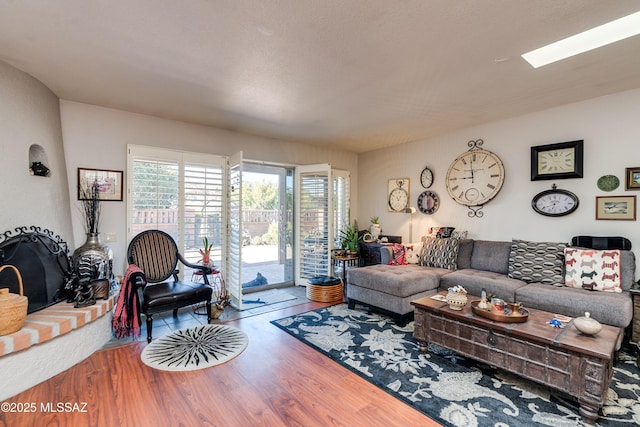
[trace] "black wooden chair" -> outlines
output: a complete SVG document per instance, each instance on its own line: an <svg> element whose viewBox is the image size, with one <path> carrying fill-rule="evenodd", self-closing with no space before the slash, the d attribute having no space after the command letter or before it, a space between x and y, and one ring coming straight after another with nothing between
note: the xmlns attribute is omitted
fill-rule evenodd
<svg viewBox="0 0 640 427"><path fill-rule="evenodd" d="M189 263L179 252L176 244L171 236L161 230L148 230L140 233L133 238L128 247L127 255L129 263L138 266L144 273L146 284L142 284L138 289L141 303L141 313L146 315L147 341L151 343L153 315L157 313L173 310L173 315L177 316L178 308L205 302L207 319L211 320L211 305L212 289L209 284L207 275L212 273L209 267ZM178 280L178 274L177 265L178 261L187 266L201 271L204 284Z"/></svg>

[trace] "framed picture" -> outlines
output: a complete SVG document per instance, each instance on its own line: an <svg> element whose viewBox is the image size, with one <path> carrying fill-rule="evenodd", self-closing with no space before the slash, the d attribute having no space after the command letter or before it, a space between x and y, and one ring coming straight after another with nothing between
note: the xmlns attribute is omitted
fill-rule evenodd
<svg viewBox="0 0 640 427"><path fill-rule="evenodd" d="M388 211L391 212L404 212L409 206L410 185L409 178L395 178L388 181L387 203Z"/></svg>
<svg viewBox="0 0 640 427"><path fill-rule="evenodd" d="M572 141L560 143L543 145L531 147L531 181L542 180L560 179L573 178L583 178L583 140Z"/></svg>
<svg viewBox="0 0 640 427"><path fill-rule="evenodd" d="M625 168L626 174L625 172L626 179L625 190L640 190L640 167Z"/></svg>
<svg viewBox="0 0 640 427"><path fill-rule="evenodd" d="M78 168L78 200L87 200L86 196L91 194L91 186L96 185L98 189L99 199L103 201L123 201L123 171L90 169L86 168Z"/></svg>
<svg viewBox="0 0 640 427"><path fill-rule="evenodd" d="M596 220L627 220L636 221L636 195L632 196L610 196L596 197Z"/></svg>

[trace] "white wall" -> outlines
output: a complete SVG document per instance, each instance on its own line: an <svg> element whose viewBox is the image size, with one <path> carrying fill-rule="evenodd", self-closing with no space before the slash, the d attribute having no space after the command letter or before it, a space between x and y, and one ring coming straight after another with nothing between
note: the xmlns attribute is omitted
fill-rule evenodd
<svg viewBox="0 0 640 427"><path fill-rule="evenodd" d="M352 199L357 195L357 155L349 152L252 136L210 127L169 120L63 100L61 104L62 130L69 178L68 189L72 195L71 207L76 248L84 242L85 236L76 198L77 167L101 169L126 170L126 144L143 145L228 156L242 150L245 159L284 164L299 164L329 163L335 168L351 171L352 178ZM117 242L107 244L114 252L114 272L121 275L124 270L126 254L126 202L104 202L102 206L102 219L100 229L103 235L108 232L117 234ZM351 214L357 213L355 205Z"/></svg>
<svg viewBox="0 0 640 427"><path fill-rule="evenodd" d="M419 174L425 166L430 166L436 176L431 189L440 196L441 206L433 216L418 212L413 215L413 240L417 242L430 226L453 226L461 230L468 230L471 238L499 240L524 239L569 242L573 235L622 236L630 239L636 252L640 249L640 226L637 221L611 221L595 220L595 196L618 195L640 195L636 192L624 190L625 167L640 167L640 90L634 90L457 131L428 140L414 142L359 155L359 175L358 220L363 227L369 223L369 218L378 214L384 234L402 235L405 243L409 238L409 213L387 213L386 192L388 178L409 177L411 181L411 206L417 206L417 198L424 189L419 182ZM484 207L484 218L468 218L467 208L454 202L446 191L445 176L450 163L467 148L467 141L483 138L484 148L499 154L505 166L506 176L504 186L496 198ZM530 146L584 139L584 177L580 179L567 179L551 181L530 181ZM531 199L536 193L549 188L554 182L561 188L567 189L579 196L580 204L578 210L568 216L556 218L545 217L535 213L531 207ZM613 174L620 179L621 185L617 190L607 193L599 190L596 185L598 178L606 174Z"/></svg>
<svg viewBox="0 0 640 427"><path fill-rule="evenodd" d="M73 240L69 209L69 195L67 189L67 170L65 164L58 99L49 89L36 79L0 60L0 192L2 205L0 209L0 233L21 226L37 226L49 229L71 244ZM29 147L34 144L40 145L44 151L47 161L46 165L51 171L48 177L31 176L29 172Z"/></svg>

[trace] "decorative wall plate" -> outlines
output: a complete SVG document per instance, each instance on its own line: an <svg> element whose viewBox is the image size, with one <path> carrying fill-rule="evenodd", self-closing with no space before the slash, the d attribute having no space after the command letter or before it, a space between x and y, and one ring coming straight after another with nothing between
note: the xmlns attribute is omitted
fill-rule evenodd
<svg viewBox="0 0 640 427"><path fill-rule="evenodd" d="M598 179L597 184L598 188L603 191L612 191L618 188L620 184L619 180L616 176L612 175L604 175Z"/></svg>
<svg viewBox="0 0 640 427"><path fill-rule="evenodd" d="M418 208L422 213L427 214L433 214L438 210L440 201L438 196L435 192L428 190L421 192L418 198Z"/></svg>

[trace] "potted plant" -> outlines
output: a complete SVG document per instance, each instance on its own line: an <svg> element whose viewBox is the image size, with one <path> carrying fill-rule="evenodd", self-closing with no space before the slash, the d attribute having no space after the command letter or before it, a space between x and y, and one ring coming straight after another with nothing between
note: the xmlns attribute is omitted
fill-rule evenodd
<svg viewBox="0 0 640 427"><path fill-rule="evenodd" d="M82 214L86 235L86 239L85 243L74 251L72 257L74 267L74 271L77 277L79 285L85 286L92 282L102 279L112 280L112 273L113 253L111 249L102 243L99 229L101 213L100 184L95 181L91 183L81 183L82 187L79 190L81 198L80 210Z"/></svg>
<svg viewBox="0 0 640 427"><path fill-rule="evenodd" d="M347 250L351 254L357 254L358 243L359 239L359 233L358 229L357 222L355 222L346 226L346 228L340 231L340 241L342 249Z"/></svg>
<svg viewBox="0 0 640 427"><path fill-rule="evenodd" d="M209 238L205 236L203 239L203 244L204 248L199 250L199 251L202 256L203 257L199 260L204 266L213 267L213 263L212 263L210 258L210 254L213 244L209 244L208 239Z"/></svg>
<svg viewBox="0 0 640 427"><path fill-rule="evenodd" d="M371 218L370 234L371 233L373 239L376 240L378 239L380 234L381 234L381 229L378 216L375 216Z"/></svg>

